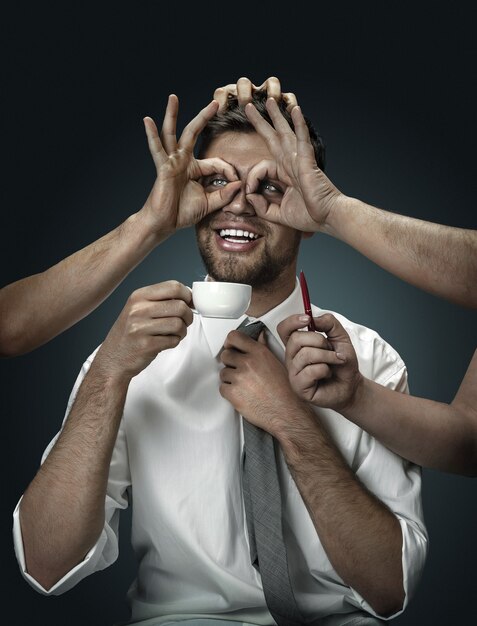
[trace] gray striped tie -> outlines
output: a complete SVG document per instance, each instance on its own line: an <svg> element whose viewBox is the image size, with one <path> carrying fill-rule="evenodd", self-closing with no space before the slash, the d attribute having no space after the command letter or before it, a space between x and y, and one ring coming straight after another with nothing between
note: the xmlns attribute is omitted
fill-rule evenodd
<svg viewBox="0 0 477 626"><path fill-rule="evenodd" d="M305 623L297 606L290 580L285 542L283 538L281 496L278 478L275 444L273 437L267 432L251 424L244 417L243 421L244 437L244 449L242 467L242 477L245 509L250 546L251 561L260 573L266 602L270 612L279 626L298 626ZM237 329L256 340L265 325L259 321L251 323L247 319Z"/></svg>

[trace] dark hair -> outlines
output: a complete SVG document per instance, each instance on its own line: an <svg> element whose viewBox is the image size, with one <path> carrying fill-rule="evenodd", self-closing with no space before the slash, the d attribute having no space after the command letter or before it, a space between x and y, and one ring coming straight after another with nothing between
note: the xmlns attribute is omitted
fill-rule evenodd
<svg viewBox="0 0 477 626"><path fill-rule="evenodd" d="M238 102L237 97L231 95L228 100L227 108L212 118L202 132L199 137L198 147L197 152L198 158L202 158L210 145L215 138L224 133L229 132L252 133L256 132L253 126L245 115L244 109ZM305 118L314 152L317 164L320 169L324 171L325 161L325 146L321 137L316 131L309 120ZM272 122L266 109L267 92L263 91L258 91L254 93L252 101L263 118L273 126ZM293 130L294 128L291 115L286 108L286 104L282 99L278 102L280 110Z"/></svg>

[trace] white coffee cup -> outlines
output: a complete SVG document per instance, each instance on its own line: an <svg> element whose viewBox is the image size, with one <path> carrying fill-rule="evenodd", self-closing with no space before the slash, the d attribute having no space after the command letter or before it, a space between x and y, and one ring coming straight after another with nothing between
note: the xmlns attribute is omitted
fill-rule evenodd
<svg viewBox="0 0 477 626"><path fill-rule="evenodd" d="M193 282L192 287L193 306L198 313L205 317L237 319L245 313L249 307L251 298L252 290L251 286L246 284L211 281L203 281L199 282Z"/></svg>

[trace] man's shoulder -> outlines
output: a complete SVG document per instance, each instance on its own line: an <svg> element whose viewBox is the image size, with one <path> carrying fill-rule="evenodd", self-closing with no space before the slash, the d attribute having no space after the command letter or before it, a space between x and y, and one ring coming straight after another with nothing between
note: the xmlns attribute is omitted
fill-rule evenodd
<svg viewBox="0 0 477 626"><path fill-rule="evenodd" d="M377 331L359 323L354 322L342 314L328 309L321 309L313 305L313 314L320 315L326 313L330 313L336 317L349 335L356 352L361 372L369 378L383 384L394 375L400 372L405 372L406 368L405 364L398 351L381 336Z"/></svg>

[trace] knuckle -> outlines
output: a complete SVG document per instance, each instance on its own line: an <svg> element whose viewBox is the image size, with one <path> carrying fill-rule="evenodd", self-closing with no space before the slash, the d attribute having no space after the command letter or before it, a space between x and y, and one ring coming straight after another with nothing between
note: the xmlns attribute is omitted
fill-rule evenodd
<svg viewBox="0 0 477 626"><path fill-rule="evenodd" d="M176 335L170 335L165 338L166 347L169 348L174 348L178 346L182 338Z"/></svg>
<svg viewBox="0 0 477 626"><path fill-rule="evenodd" d="M182 289L182 285L179 281L175 280L168 280L170 281L166 281L165 286L166 284L169 293L173 296L177 296L181 294Z"/></svg>

